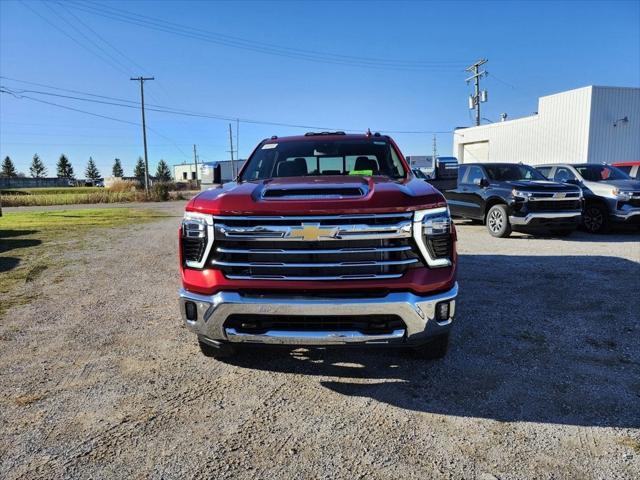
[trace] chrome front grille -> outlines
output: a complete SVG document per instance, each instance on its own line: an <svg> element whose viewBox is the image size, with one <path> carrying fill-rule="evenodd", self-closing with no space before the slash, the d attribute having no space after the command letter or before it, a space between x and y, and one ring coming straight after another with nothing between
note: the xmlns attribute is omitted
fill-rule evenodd
<svg viewBox="0 0 640 480"><path fill-rule="evenodd" d="M221 270L229 279L316 280L388 279L401 277L408 268L422 264L413 246L411 225L413 213L398 213L398 214L283 217L214 217L215 243L210 259L210 265Z"/></svg>

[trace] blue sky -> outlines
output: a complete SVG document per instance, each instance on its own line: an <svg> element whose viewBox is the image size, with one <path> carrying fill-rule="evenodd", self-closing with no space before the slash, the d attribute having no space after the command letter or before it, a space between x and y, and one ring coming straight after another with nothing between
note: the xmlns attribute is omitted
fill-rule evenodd
<svg viewBox="0 0 640 480"><path fill-rule="evenodd" d="M613 2L179 2L104 2L78 1L54 2L2 0L0 4L0 76L138 102L139 86L128 78L142 74L157 78L145 85L146 103L234 118L358 130L446 132L472 123L466 100L472 88L465 83L464 66L484 56L489 59L484 87L489 91L489 102L483 105L483 117L495 122L504 111L512 118L535 112L539 96L588 85L640 86L640 1ZM91 155L103 174L109 174L114 157L120 157L128 175L142 150L139 110L21 91L28 90L74 96L80 95L2 78L0 84L16 93L128 122L117 122L6 94L0 94L0 157L10 156L19 170L27 173L33 154L38 153L54 175L56 159L65 152L80 175ZM192 160L192 144L197 144L202 162L228 158L228 121L148 111L149 160L153 169L160 157L173 164ZM304 133L308 128L242 123L239 131L240 157L246 157L258 141L268 136ZM405 154L430 154L432 133L392 133ZM115 18L152 22L156 19L196 29L211 42L124 22ZM452 134L437 133L439 155L451 154ZM268 54L273 45L286 48L283 55ZM323 52L322 61L313 52ZM290 49L299 49L298 58Z"/></svg>

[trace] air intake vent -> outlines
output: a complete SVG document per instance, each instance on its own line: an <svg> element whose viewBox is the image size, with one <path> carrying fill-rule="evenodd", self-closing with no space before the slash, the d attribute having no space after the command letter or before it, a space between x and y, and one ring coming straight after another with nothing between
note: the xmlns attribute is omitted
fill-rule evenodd
<svg viewBox="0 0 640 480"><path fill-rule="evenodd" d="M348 188L316 188L294 189L275 189L277 188L266 189L263 194L263 198L293 198L297 199L304 198L334 198L357 197L362 197L364 193L361 188Z"/></svg>
<svg viewBox="0 0 640 480"><path fill-rule="evenodd" d="M182 226L182 253L183 259L188 266L193 266L202 262L206 249L208 240L207 229L206 225L199 221L193 220L184 220Z"/></svg>
<svg viewBox="0 0 640 480"><path fill-rule="evenodd" d="M442 235L431 235L427 237L426 244L430 254L434 259L447 258L451 256L452 252L452 240L451 235L447 233Z"/></svg>
<svg viewBox="0 0 640 480"><path fill-rule="evenodd" d="M191 262L200 262L204 253L206 245L206 238L182 238L183 259L186 261Z"/></svg>

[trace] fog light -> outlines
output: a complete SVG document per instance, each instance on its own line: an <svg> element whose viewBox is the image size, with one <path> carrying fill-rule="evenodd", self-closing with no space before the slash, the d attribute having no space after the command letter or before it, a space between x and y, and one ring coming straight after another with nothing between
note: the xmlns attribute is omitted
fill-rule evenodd
<svg viewBox="0 0 640 480"><path fill-rule="evenodd" d="M185 310L186 316L188 320L193 321L197 320L197 308L195 303L190 301L186 301L188 302L185 302Z"/></svg>
<svg viewBox="0 0 640 480"><path fill-rule="evenodd" d="M440 322L448 320L450 315L450 305L448 301L444 301L446 302L441 302L436 305L435 312L435 319Z"/></svg>

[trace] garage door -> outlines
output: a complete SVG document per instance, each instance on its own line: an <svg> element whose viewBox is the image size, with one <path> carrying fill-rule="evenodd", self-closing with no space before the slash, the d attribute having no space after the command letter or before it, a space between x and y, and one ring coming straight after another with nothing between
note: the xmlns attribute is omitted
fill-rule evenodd
<svg viewBox="0 0 640 480"><path fill-rule="evenodd" d="M481 142L476 142L463 144L463 163L480 162L485 162L489 161L489 141L483 141Z"/></svg>

